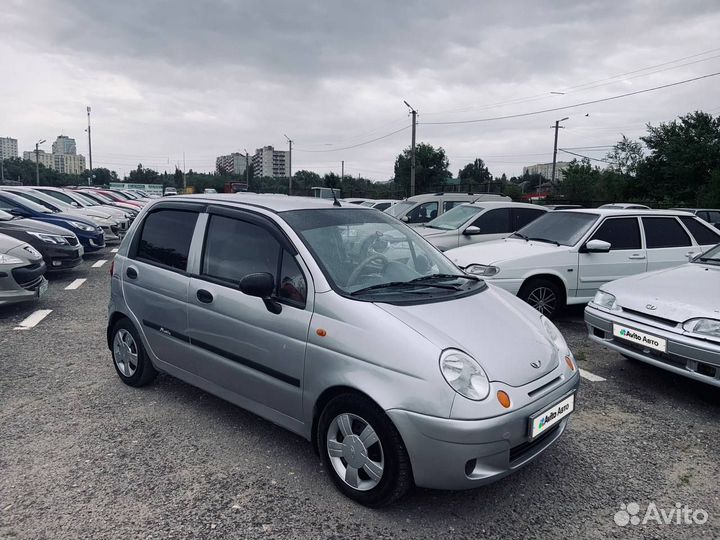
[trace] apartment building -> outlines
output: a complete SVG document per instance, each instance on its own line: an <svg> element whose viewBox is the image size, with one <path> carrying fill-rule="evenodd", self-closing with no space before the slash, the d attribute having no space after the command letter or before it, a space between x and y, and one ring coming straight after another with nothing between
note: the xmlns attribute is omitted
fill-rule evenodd
<svg viewBox="0 0 720 540"><path fill-rule="evenodd" d="M257 149L252 159L253 173L255 177L288 177L290 174L290 168L289 151L276 151L273 146L266 146L261 148Z"/></svg>
<svg viewBox="0 0 720 540"><path fill-rule="evenodd" d="M18 157L18 144L17 139L12 138L8 137L0 137L0 160L10 159Z"/></svg>

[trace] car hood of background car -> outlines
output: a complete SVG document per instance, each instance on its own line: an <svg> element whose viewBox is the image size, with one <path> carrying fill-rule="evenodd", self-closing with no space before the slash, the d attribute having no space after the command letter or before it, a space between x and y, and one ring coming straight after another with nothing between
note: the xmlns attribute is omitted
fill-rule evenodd
<svg viewBox="0 0 720 540"><path fill-rule="evenodd" d="M492 286L477 294L447 301L415 305L395 305L380 303L376 305L395 317L442 349L455 348L467 353L480 363L491 381L499 381L515 387L525 385L555 369L558 364L557 353L545 335L538 313L510 295ZM531 367L531 362L540 362L540 368Z"/></svg>
<svg viewBox="0 0 720 540"><path fill-rule="evenodd" d="M13 230L25 232L33 232L66 236L72 234L65 228L51 224L30 219L13 219L15 220L4 221L0 221L0 232L4 231Z"/></svg>
<svg viewBox="0 0 720 540"><path fill-rule="evenodd" d="M627 277L602 286L603 290L616 296L619 305L654 317L659 317L677 322L683 322L689 319L704 317L716 319L720 318L720 267L698 263L689 263L676 267Z"/></svg>
<svg viewBox="0 0 720 540"><path fill-rule="evenodd" d="M445 255L457 265L463 267L472 264L482 264L486 265L499 264L506 261L547 254L556 253L560 250L566 250L569 246L558 246L550 243L535 241L527 241L510 237L509 239L478 243L446 251Z"/></svg>
<svg viewBox="0 0 720 540"><path fill-rule="evenodd" d="M453 234L457 234L457 229L452 230L438 229L433 228L429 227L420 227L415 230L424 237L432 237L444 235L444 236L448 236Z"/></svg>

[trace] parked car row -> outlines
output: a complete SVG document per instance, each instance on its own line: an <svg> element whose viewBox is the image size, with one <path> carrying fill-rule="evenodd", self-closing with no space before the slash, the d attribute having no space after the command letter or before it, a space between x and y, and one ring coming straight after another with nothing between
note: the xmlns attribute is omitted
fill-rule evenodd
<svg viewBox="0 0 720 540"><path fill-rule="evenodd" d="M47 290L46 272L68 270L78 266L82 262L84 254L101 250L108 245L119 244L138 212L149 201L138 193L117 190L81 189L68 189L42 186L36 187L0 186L0 305L39 298Z"/></svg>

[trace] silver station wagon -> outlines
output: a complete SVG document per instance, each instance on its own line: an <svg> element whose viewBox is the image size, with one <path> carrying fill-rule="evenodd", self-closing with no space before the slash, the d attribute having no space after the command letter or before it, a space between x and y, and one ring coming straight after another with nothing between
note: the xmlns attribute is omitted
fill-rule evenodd
<svg viewBox="0 0 720 540"><path fill-rule="evenodd" d="M339 491L368 507L392 503L414 485L431 488L468 489L502 478L533 460L560 437L574 408L579 376L575 361L560 332L546 318L516 297L462 272L407 225L377 210L312 198L242 194L175 196L150 202L133 224L113 263L107 337L118 376L131 387L147 384L160 370L230 401L310 440Z"/></svg>

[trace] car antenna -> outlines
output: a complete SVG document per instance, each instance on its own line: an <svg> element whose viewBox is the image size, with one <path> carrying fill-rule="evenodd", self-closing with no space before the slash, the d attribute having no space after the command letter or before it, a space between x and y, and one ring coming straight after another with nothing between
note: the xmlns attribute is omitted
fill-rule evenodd
<svg viewBox="0 0 720 540"><path fill-rule="evenodd" d="M333 206L341 207L341 205L339 201L337 200L334 188L331 188L331 191L334 199Z"/></svg>

